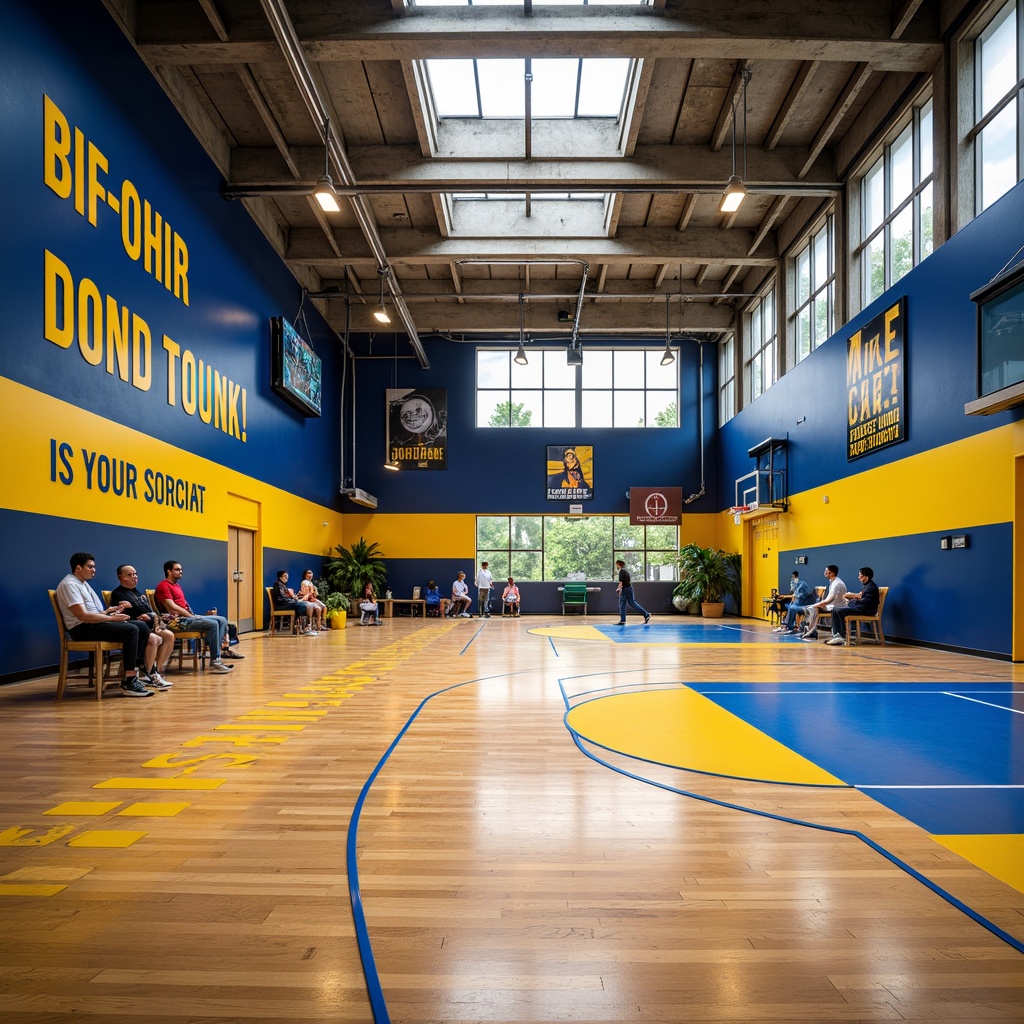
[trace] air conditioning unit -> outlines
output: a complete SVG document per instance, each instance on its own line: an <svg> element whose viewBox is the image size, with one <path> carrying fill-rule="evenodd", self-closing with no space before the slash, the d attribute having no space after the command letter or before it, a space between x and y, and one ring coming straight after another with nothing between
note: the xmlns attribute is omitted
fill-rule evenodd
<svg viewBox="0 0 1024 1024"><path fill-rule="evenodd" d="M371 494L360 488L351 488L341 490L342 496L349 498L352 502L371 509L376 509L378 504L378 499Z"/></svg>

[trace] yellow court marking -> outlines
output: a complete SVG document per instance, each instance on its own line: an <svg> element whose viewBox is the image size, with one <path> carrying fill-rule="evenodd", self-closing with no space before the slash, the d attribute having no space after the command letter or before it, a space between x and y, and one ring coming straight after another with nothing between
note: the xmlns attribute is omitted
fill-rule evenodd
<svg viewBox="0 0 1024 1024"><path fill-rule="evenodd" d="M1019 891L1024 892L1024 835L1014 834L983 835L978 834L958 835L932 835L937 842Z"/></svg>
<svg viewBox="0 0 1024 1024"><path fill-rule="evenodd" d="M136 802L118 812L118 816L153 817L168 817L175 816L190 806L190 802L156 802L152 803Z"/></svg>
<svg viewBox="0 0 1024 1024"><path fill-rule="evenodd" d="M566 722L585 739L622 754L672 766L716 774L760 780L809 785L846 785L843 781L689 688L681 687L677 689L644 691L598 698L571 709Z"/></svg>
<svg viewBox="0 0 1024 1024"><path fill-rule="evenodd" d="M120 805L121 801L110 802L92 801L71 801L62 803L42 812L45 815L63 816L67 815L86 816L99 816L107 813Z"/></svg>
<svg viewBox="0 0 1024 1024"><path fill-rule="evenodd" d="M142 831L116 830L94 830L82 834L68 841L68 847L91 848L128 848L149 833Z"/></svg>
<svg viewBox="0 0 1024 1024"><path fill-rule="evenodd" d="M8 896L31 897L47 897L52 896L66 889L68 885L39 884L29 883L8 883L0 882L0 897Z"/></svg>
<svg viewBox="0 0 1024 1024"><path fill-rule="evenodd" d="M600 632L596 627L588 625L567 625L540 627L532 627L528 629L528 633L536 635L552 637L562 639L593 640L609 643L615 642Z"/></svg>
<svg viewBox="0 0 1024 1024"><path fill-rule="evenodd" d="M217 789L228 780L223 778L204 778L188 777L160 778L151 777L145 778L119 777L109 779L93 785L93 789L130 789L153 790L200 790L207 791Z"/></svg>

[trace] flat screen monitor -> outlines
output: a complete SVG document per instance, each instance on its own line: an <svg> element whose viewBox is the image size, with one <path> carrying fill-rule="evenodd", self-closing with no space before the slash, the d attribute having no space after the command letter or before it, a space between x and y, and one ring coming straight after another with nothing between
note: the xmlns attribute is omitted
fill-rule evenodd
<svg viewBox="0 0 1024 1024"><path fill-rule="evenodd" d="M309 344L284 317L272 317L271 324L273 366L272 387L274 391L306 416L321 416L322 372L322 362Z"/></svg>

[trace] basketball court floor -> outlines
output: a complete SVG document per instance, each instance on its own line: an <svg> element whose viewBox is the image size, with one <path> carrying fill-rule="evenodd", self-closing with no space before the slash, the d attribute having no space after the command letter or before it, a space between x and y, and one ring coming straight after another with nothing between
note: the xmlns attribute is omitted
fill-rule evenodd
<svg viewBox="0 0 1024 1024"><path fill-rule="evenodd" d="M81 683L57 706L52 678L0 687L0 920L0 1022L27 1022L458 1021L1024 1021L1024 666L896 645L838 648L780 640L756 620L630 619L525 616L517 620L385 620L384 629L351 627L314 638L249 636L231 677L175 673L173 691L134 701L112 691L98 703Z"/></svg>

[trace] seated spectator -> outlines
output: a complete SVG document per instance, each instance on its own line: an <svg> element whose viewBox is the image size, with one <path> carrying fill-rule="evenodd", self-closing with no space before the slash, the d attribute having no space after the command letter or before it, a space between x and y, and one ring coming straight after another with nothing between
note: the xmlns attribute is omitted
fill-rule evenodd
<svg viewBox="0 0 1024 1024"><path fill-rule="evenodd" d="M369 625L380 626L379 608L375 592L372 583L368 581L365 585L363 594L360 600L359 606L361 613L360 625Z"/></svg>
<svg viewBox="0 0 1024 1024"><path fill-rule="evenodd" d="M137 588L138 574L132 565L123 564L117 567L119 585L111 591L111 600L119 604L130 619L145 627L145 644L141 655L139 676L144 685L160 690L169 689L173 684L162 677L175 645L174 633L162 624L159 615L153 611L146 597ZM140 629L140 639L143 633Z"/></svg>
<svg viewBox="0 0 1024 1024"><path fill-rule="evenodd" d="M297 599L294 591L287 586L289 575L286 570L279 570L276 575L276 579L272 589L272 597L274 608L294 611L298 619L305 619L305 626L298 629L301 636L317 637L319 633L310 626L312 607L309 603Z"/></svg>
<svg viewBox="0 0 1024 1024"><path fill-rule="evenodd" d="M847 589L845 583L838 576L838 567L834 565L827 565L824 574L829 583L827 591L823 598L807 607L801 639L806 642L813 642L818 639L816 627L817 621L820 611L824 609L831 613L845 605Z"/></svg>
<svg viewBox="0 0 1024 1024"><path fill-rule="evenodd" d="M80 641L100 640L121 643L122 649L123 680L120 687L126 697L150 697L154 694L139 680L136 667L140 648L141 624L131 620L119 604L106 608L88 583L97 574L94 555L84 552L77 552L70 557L71 572L63 578L56 588L56 597L65 627L73 640ZM103 681L98 680L96 685L101 686Z"/></svg>
<svg viewBox="0 0 1024 1024"><path fill-rule="evenodd" d="M440 617L441 605L441 599L439 589L435 581L430 579L425 594L426 614L435 617Z"/></svg>
<svg viewBox="0 0 1024 1024"><path fill-rule="evenodd" d="M313 581L313 569L307 569L300 584L298 595L298 599L308 604L312 610L311 617L311 625L314 630L321 631L325 628L325 621L326 605L319 598L318 590Z"/></svg>
<svg viewBox="0 0 1024 1024"><path fill-rule="evenodd" d="M814 588L807 582L800 579L798 571L794 571L791 576L790 600L787 607L782 608L780 624L772 632L785 633L796 633L796 616L809 604L816 595Z"/></svg>
<svg viewBox="0 0 1024 1024"><path fill-rule="evenodd" d="M156 586L154 596L158 610L168 613L173 617L167 623L172 632L181 631L188 632L197 631L203 633L211 656L210 670L216 673L229 673L235 666L226 665L220 657L227 634L228 620L218 615L197 616L191 609L180 585L183 569L178 561L170 560L164 563L165 579Z"/></svg>
<svg viewBox="0 0 1024 1024"><path fill-rule="evenodd" d="M502 597L503 607L507 612L514 616L518 616L520 609L520 594L518 588L515 583L513 577L509 577L506 586L503 591Z"/></svg>
<svg viewBox="0 0 1024 1024"><path fill-rule="evenodd" d="M875 615L878 611L880 596L878 587L873 578L873 568L866 566L859 570L859 578L863 588L860 593L846 595L847 602L845 606L834 609L831 617L832 635L826 643L833 646L845 645L846 617L850 615Z"/></svg>
<svg viewBox="0 0 1024 1024"><path fill-rule="evenodd" d="M471 604L467 585L465 581L465 573L460 571L452 586L451 606L450 617L471 617L468 610Z"/></svg>

